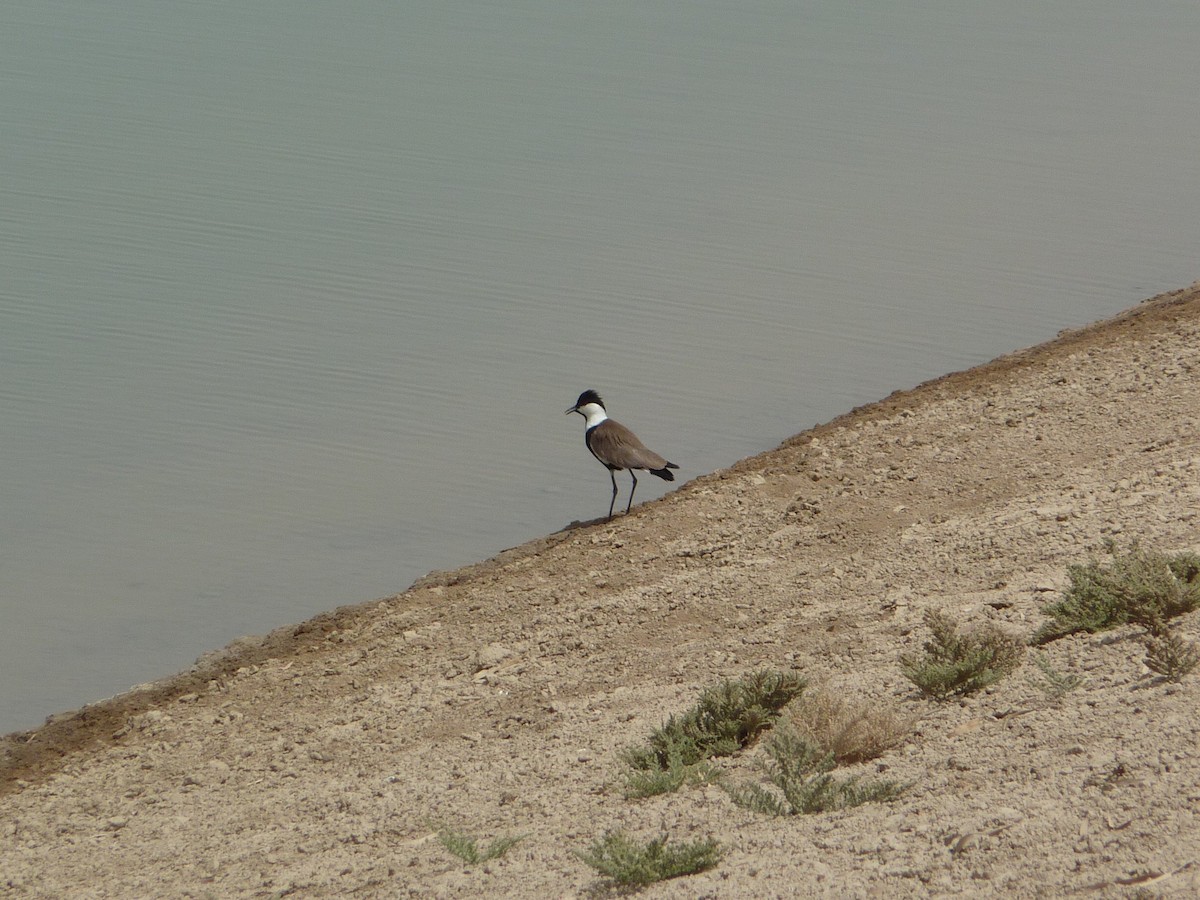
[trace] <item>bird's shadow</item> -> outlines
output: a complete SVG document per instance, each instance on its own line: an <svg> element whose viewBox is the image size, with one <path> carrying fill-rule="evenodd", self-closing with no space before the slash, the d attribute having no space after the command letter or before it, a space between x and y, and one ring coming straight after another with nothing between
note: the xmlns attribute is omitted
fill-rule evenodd
<svg viewBox="0 0 1200 900"><path fill-rule="evenodd" d="M624 518L639 515L631 510L626 512L615 512L611 517L607 516L602 516L587 520L574 520L552 534L565 534L580 529L608 523L616 523ZM645 504L638 504L640 509Z"/></svg>
<svg viewBox="0 0 1200 900"><path fill-rule="evenodd" d="M588 527L609 522L615 521L621 518L624 514L614 515L611 519L607 516L603 516L588 520L574 520L556 532L561 534Z"/></svg>

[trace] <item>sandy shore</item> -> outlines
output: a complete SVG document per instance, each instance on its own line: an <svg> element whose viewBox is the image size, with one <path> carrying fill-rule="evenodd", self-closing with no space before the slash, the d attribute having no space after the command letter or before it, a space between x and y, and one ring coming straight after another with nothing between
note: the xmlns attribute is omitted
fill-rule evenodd
<svg viewBox="0 0 1200 900"><path fill-rule="evenodd" d="M621 827L638 837L717 838L725 852L717 869L647 889L650 897L1021 896L1200 896L1200 674L1170 685L1147 670L1138 628L1063 639L1045 648L1052 665L1085 681L1056 704L1030 683L1027 668L977 696L942 704L920 698L899 672L899 655L922 647L924 611L944 608L965 624L991 621L1025 637L1045 620L1039 609L1066 584L1066 566L1099 554L1108 538L1171 551L1200 549L1200 285L1154 298L1113 319L853 411L611 522L585 523L455 572L434 574L399 596L344 609L224 649L184 673L0 741L0 890L13 897L554 897L603 893L603 881L574 855L607 829ZM622 797L617 755L714 681L762 667L793 669L839 693L891 706L918 719L904 744L856 770L912 782L900 800L812 816L770 818L741 809L712 784L642 801ZM451 826L486 840L505 833L526 837L502 859L467 867L439 845L434 827ZM732 778L755 778L759 746L721 763ZM1181 635L1197 638L1200 614L1178 620Z"/></svg>

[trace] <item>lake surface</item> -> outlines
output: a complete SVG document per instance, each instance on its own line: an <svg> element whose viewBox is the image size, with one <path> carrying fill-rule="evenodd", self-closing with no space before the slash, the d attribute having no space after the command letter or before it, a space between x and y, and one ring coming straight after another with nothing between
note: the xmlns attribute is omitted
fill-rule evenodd
<svg viewBox="0 0 1200 900"><path fill-rule="evenodd" d="M429 570L461 565L607 510L609 477L584 450L581 419L562 415L584 387L599 389L613 414L695 478L886 393L1048 338L1200 277L1200 94L1196 73L1200 3L1085 2L565 2L561 0L204 4L9 0L0 16L0 608L0 731L35 726L47 715L186 668L199 653L333 607L395 593ZM670 486L643 477L637 498L649 501Z"/></svg>

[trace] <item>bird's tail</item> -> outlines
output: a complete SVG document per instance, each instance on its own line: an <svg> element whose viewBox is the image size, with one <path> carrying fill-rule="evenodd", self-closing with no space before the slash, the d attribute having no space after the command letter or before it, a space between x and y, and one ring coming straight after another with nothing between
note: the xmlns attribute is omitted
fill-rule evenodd
<svg viewBox="0 0 1200 900"><path fill-rule="evenodd" d="M679 466L673 463L667 462L663 468L657 469L650 469L651 474L655 475L667 481L674 481L674 475L670 470L679 468Z"/></svg>

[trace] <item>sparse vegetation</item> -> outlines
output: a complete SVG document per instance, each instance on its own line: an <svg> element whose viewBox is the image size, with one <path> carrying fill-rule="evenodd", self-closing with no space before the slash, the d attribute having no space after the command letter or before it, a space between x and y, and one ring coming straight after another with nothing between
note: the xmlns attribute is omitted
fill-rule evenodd
<svg viewBox="0 0 1200 900"><path fill-rule="evenodd" d="M737 804L757 812L774 816L810 814L857 806L867 802L892 800L901 795L908 785L888 779L865 781L857 775L838 780L830 773L836 766L834 756L804 737L793 727L786 725L776 729L764 747L771 760L763 767L774 790L753 782L736 785L725 785L726 790Z"/></svg>
<svg viewBox="0 0 1200 900"><path fill-rule="evenodd" d="M832 755L839 765L863 762L877 757L900 744L911 731L914 723L912 718L900 715L893 708L862 700L851 700L837 696L826 689L805 693L791 708L786 720L800 735Z"/></svg>
<svg viewBox="0 0 1200 900"><path fill-rule="evenodd" d="M1027 679L1029 684L1041 691L1048 699L1055 702L1060 701L1063 697L1083 684L1084 679L1079 675L1062 672L1053 666L1045 653L1039 653L1033 657L1033 661L1041 676L1031 676Z"/></svg>
<svg viewBox="0 0 1200 900"><path fill-rule="evenodd" d="M1129 777L1130 773L1129 769L1124 762L1119 761L1109 770L1102 773L1097 772L1090 775L1083 782L1084 787L1096 787L1103 793L1107 794L1113 790Z"/></svg>
<svg viewBox="0 0 1200 900"><path fill-rule="evenodd" d="M1200 665L1200 649L1195 642L1186 641L1177 634L1169 633L1161 635L1149 635L1146 640L1146 652L1145 663L1152 671L1165 677L1169 681L1178 683Z"/></svg>
<svg viewBox="0 0 1200 900"><path fill-rule="evenodd" d="M643 798L676 791L686 784L701 784L717 780L720 774L708 761L685 762L683 744L674 744L668 748L668 757L665 767L656 762L642 769L630 760L630 754L635 754L639 763L643 761L640 750L627 751L626 758L629 764L625 774L624 796L629 799Z"/></svg>
<svg viewBox="0 0 1200 900"><path fill-rule="evenodd" d="M483 849L479 847L476 839L463 832L448 828L444 828L438 831L438 839L447 850L469 864L476 865L502 856L510 849L522 840L525 836L504 836L496 839Z"/></svg>
<svg viewBox="0 0 1200 900"><path fill-rule="evenodd" d="M1200 608L1200 555L1190 552L1168 555L1143 549L1135 542L1127 552L1121 552L1111 540L1106 547L1111 557L1107 565L1095 560L1067 568L1070 584L1059 601L1046 605L1041 611L1051 619L1036 632L1031 643L1042 644L1078 632L1095 633L1131 623L1141 625L1154 635L1164 635L1169 619Z"/></svg>
<svg viewBox="0 0 1200 900"><path fill-rule="evenodd" d="M720 861L720 848L715 840L707 840L668 845L665 835L645 843L634 840L621 830L607 832L586 850L576 854L586 863L617 884L625 886L642 886L668 879L697 873L715 867Z"/></svg>
<svg viewBox="0 0 1200 900"><path fill-rule="evenodd" d="M923 655L906 655L901 658L903 674L927 695L939 699L969 694L999 681L1019 666L1024 653L1024 644L992 623L985 623L968 634L960 634L953 619L946 612L931 610L925 614L925 621L932 633L932 640L925 642Z"/></svg>
<svg viewBox="0 0 1200 900"><path fill-rule="evenodd" d="M629 748L621 755L627 767L625 794L630 797L643 797L675 790L688 781L709 779L713 773L702 764L711 757L729 755L746 746L775 721L781 708L803 691L806 681L794 673L764 670L740 679L723 681L705 690L695 705L680 716L673 716L651 734L647 746Z"/></svg>

